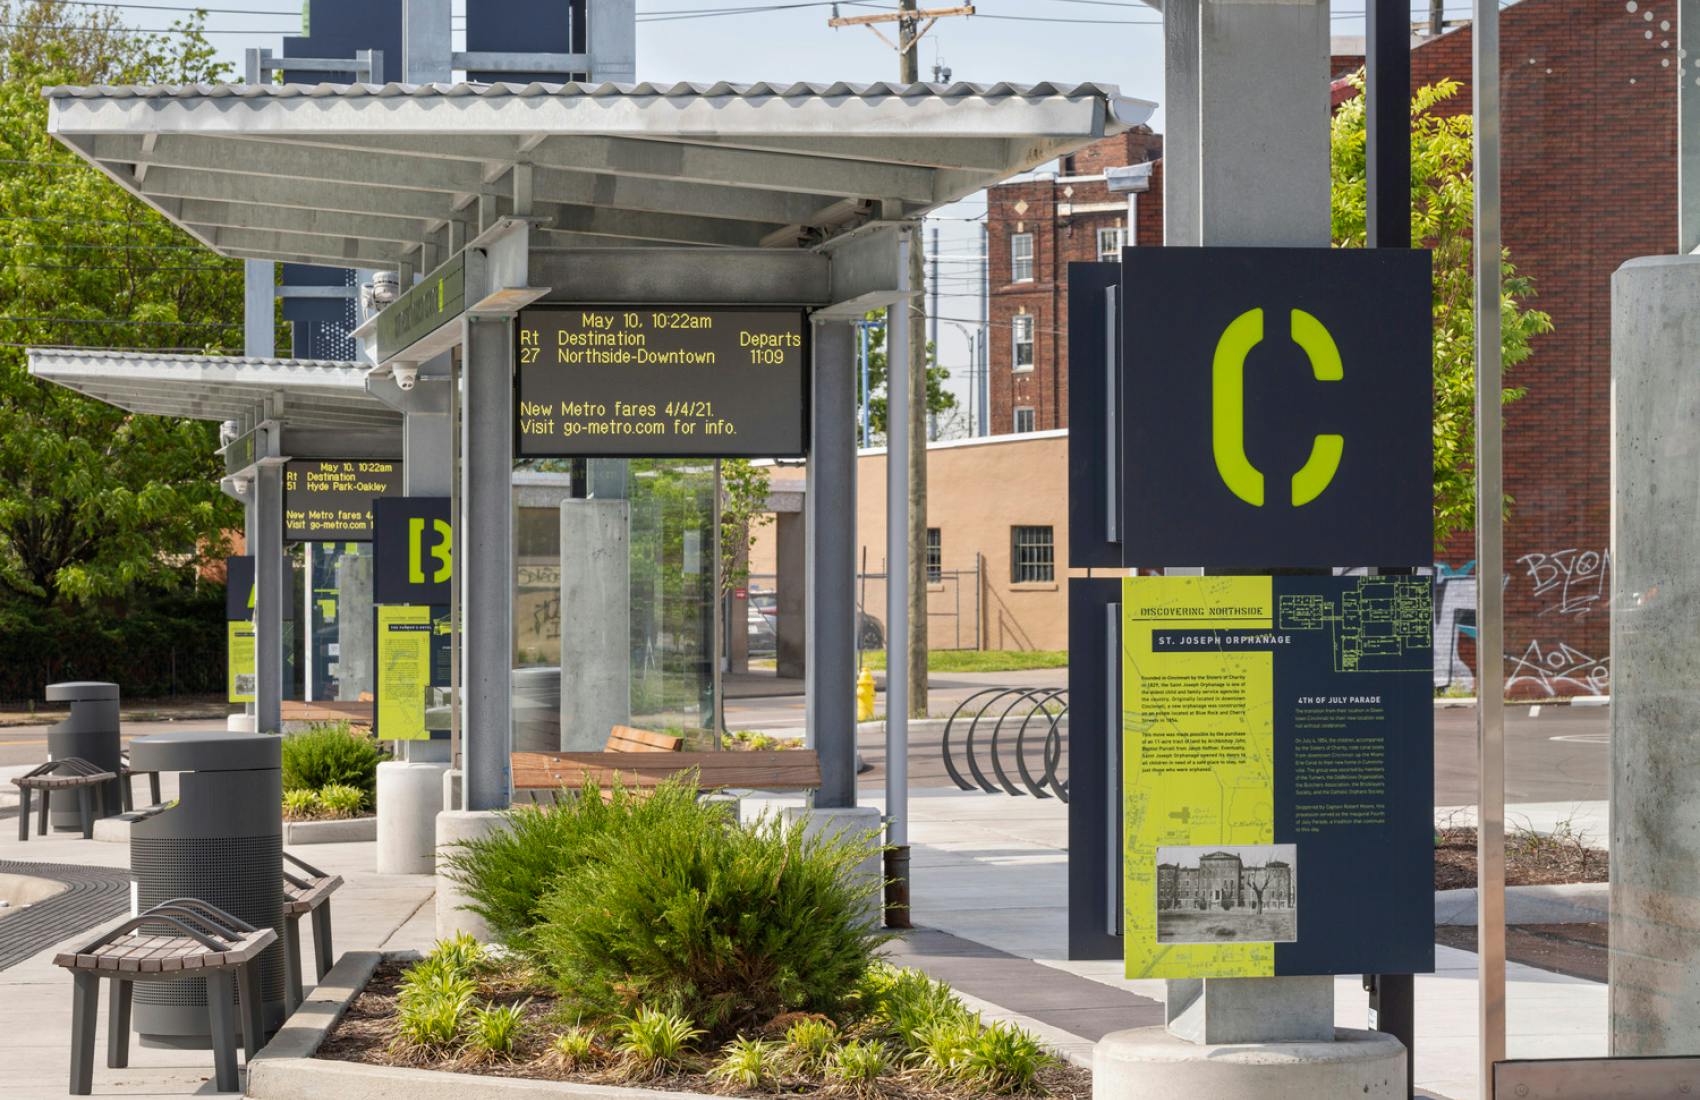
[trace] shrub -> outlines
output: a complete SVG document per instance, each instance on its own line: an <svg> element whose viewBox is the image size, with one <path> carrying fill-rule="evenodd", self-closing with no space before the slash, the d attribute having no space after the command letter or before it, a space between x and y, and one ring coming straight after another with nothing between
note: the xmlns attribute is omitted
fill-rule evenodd
<svg viewBox="0 0 1700 1100"><path fill-rule="evenodd" d="M979 1032L960 1070L960 1077L996 1092L1023 1093L1035 1091L1037 1074L1055 1061L1037 1038L1023 1029L1005 1022L994 1022Z"/></svg>
<svg viewBox="0 0 1700 1100"><path fill-rule="evenodd" d="M863 1012L909 1049L916 1049L920 1034L940 1024L963 1023L973 1018L946 984L932 979L918 970L897 967L882 962L869 969L855 991L855 997Z"/></svg>
<svg viewBox="0 0 1700 1100"><path fill-rule="evenodd" d="M741 1037L726 1045L719 1060L709 1072L711 1077L727 1085L748 1089L760 1088L775 1074L780 1048L777 1044L757 1039Z"/></svg>
<svg viewBox="0 0 1700 1100"><path fill-rule="evenodd" d="M673 1006L703 1026L718 1042L791 1010L835 1015L886 937L875 926L872 899L881 884L857 873L877 843L870 837L807 837L801 824L766 819L751 827L728 827L721 813L680 787L650 799L657 809L639 829L610 832L587 845L591 857L572 875L560 877L538 907L543 918L534 932L539 957L567 1004L592 1019L619 1016L638 1004Z"/></svg>
<svg viewBox="0 0 1700 1100"><path fill-rule="evenodd" d="M911 1044L913 1059L927 1075L939 1081L966 1080L967 1069L979 1038L981 1029L977 1017L962 1018L941 1018L917 1031Z"/></svg>
<svg viewBox="0 0 1700 1100"><path fill-rule="evenodd" d="M400 1038L413 1045L435 1051L441 1051L453 1045L472 1004L471 992L455 994L444 992L434 992L400 1001L398 1012L398 1029Z"/></svg>
<svg viewBox="0 0 1700 1100"><path fill-rule="evenodd" d="M484 946L470 933L462 931L436 942L425 961L444 966L455 973L471 976L486 963L488 956Z"/></svg>
<svg viewBox="0 0 1700 1100"><path fill-rule="evenodd" d="M367 807L368 799L366 793L355 787L338 784L329 784L319 790L318 801L323 810L332 817L347 818L356 816Z"/></svg>
<svg viewBox="0 0 1700 1100"><path fill-rule="evenodd" d="M362 792L362 808L372 808L375 796L376 767L385 756L373 738L352 732L347 722L315 724L302 732L286 736L281 743L283 790L319 790L332 785L352 787Z"/></svg>
<svg viewBox="0 0 1700 1100"><path fill-rule="evenodd" d="M853 1040L843 1044L835 1053L826 1071L828 1078L842 1083L861 1093L871 1092L877 1079L886 1073L890 1065L885 1046L877 1041Z"/></svg>
<svg viewBox="0 0 1700 1100"><path fill-rule="evenodd" d="M470 1000L476 992L477 984L474 978L439 962L428 960L413 967L403 977L398 994L398 1002L402 1007L439 998Z"/></svg>
<svg viewBox="0 0 1700 1100"><path fill-rule="evenodd" d="M526 1009L530 1003L526 1001L500 1006L486 1006L473 1014L470 1024L467 1045L477 1055L485 1059L504 1059L512 1057L519 1037L524 1031Z"/></svg>
<svg viewBox="0 0 1700 1100"><path fill-rule="evenodd" d="M641 1007L632 1017L624 1021L623 1033L616 1048L623 1060L625 1075L631 1078L649 1079L678 1068L688 1045L704 1033L684 1016Z"/></svg>
<svg viewBox="0 0 1700 1100"><path fill-rule="evenodd" d="M837 1040L837 1029L829 1020L811 1018L798 1021L785 1030L785 1041L794 1062L801 1068L812 1071L821 1071L828 1063Z"/></svg>
<svg viewBox="0 0 1700 1100"><path fill-rule="evenodd" d="M641 833L652 819L670 812L675 801L694 799L694 788L667 784L647 800L615 784L605 795L595 784L587 784L579 796L564 799L554 807L521 806L504 813L506 827L485 838L463 842L447 859L449 874L472 900L468 908L484 918L501 944L528 956L537 955L532 930L539 919L539 903L557 879L585 863L592 839L626 831Z"/></svg>
<svg viewBox="0 0 1700 1100"><path fill-rule="evenodd" d="M551 1043L551 1051L563 1068L570 1070L594 1061L598 1053L598 1037L596 1032L587 1028L575 1026L558 1035Z"/></svg>
<svg viewBox="0 0 1700 1100"><path fill-rule="evenodd" d="M309 818L317 815L321 808L318 791L300 789L298 790L285 790L283 796L283 811L285 816L293 818Z"/></svg>

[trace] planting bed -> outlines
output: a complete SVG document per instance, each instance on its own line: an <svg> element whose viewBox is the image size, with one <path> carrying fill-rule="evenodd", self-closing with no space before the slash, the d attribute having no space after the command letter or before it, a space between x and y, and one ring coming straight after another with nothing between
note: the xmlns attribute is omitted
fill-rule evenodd
<svg viewBox="0 0 1700 1100"><path fill-rule="evenodd" d="M488 1058L462 1052L431 1052L401 1039L398 1024L400 983L408 964L384 961L316 1052L319 1059L490 1076L610 1085L638 1085L646 1089L753 1097L780 1095L863 1096L899 1100L924 1100L987 1095L983 1088L940 1082L919 1069L897 1069L860 1089L805 1074L779 1074L758 1088L737 1087L710 1075L709 1055L687 1055L678 1070L636 1080L623 1070L619 1059L608 1049L588 1064L570 1067L552 1048L552 1041L565 1027L554 1017L556 1002L551 991L498 976L484 979L484 1000L491 1005L525 1004L526 1025L510 1058ZM1091 1094L1091 1071L1059 1060L1039 1071L1035 1091L1065 1100L1087 1100ZM786 1026L801 1014L787 1014L763 1030L762 1037L782 1042Z"/></svg>

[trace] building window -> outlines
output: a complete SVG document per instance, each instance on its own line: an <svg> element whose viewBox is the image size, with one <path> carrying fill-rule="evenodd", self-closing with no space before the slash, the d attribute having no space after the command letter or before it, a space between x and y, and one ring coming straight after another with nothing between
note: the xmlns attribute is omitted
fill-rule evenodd
<svg viewBox="0 0 1700 1100"><path fill-rule="evenodd" d="M1011 282L1030 282L1034 280L1034 258L1033 235L1029 233L1019 233L1011 235Z"/></svg>
<svg viewBox="0 0 1700 1100"><path fill-rule="evenodd" d="M1016 434L1029 433L1036 431L1035 420L1035 411L1033 407L1024 406L1015 408L1013 422L1013 429Z"/></svg>
<svg viewBox="0 0 1700 1100"><path fill-rule="evenodd" d="M1034 369L1034 316L1030 314L1017 314L1012 319L1013 355L1012 359L1013 371L1018 372L1030 371Z"/></svg>
<svg viewBox="0 0 1700 1100"><path fill-rule="evenodd" d="M1055 578L1053 527L1047 526L1017 526L1011 528L1011 547L1012 583L1052 582Z"/></svg>
<svg viewBox="0 0 1700 1100"><path fill-rule="evenodd" d="M940 528L928 527L926 534L926 567L928 583L942 583L942 541Z"/></svg>
<svg viewBox="0 0 1700 1100"><path fill-rule="evenodd" d="M1096 233L1097 249L1097 257L1100 262L1115 262L1119 260L1125 234L1123 229L1117 226L1099 228Z"/></svg>

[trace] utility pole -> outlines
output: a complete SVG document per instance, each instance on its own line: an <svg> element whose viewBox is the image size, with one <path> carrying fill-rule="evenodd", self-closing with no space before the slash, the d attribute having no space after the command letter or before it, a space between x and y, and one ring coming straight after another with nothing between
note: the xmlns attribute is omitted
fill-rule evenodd
<svg viewBox="0 0 1700 1100"><path fill-rule="evenodd" d="M910 461L908 617L909 647L909 716L923 719L929 714L928 685L927 577L927 384L930 365L927 356L927 327L921 322L925 312L925 264L919 236L910 253L911 319L908 331L910 340L909 449ZM918 83L918 50L917 0L900 0L899 33L900 83ZM888 670L888 676L900 674L897 670Z"/></svg>
<svg viewBox="0 0 1700 1100"><path fill-rule="evenodd" d="M1430 37L1438 37L1444 30L1444 0L1430 0L1429 10L1428 31Z"/></svg>

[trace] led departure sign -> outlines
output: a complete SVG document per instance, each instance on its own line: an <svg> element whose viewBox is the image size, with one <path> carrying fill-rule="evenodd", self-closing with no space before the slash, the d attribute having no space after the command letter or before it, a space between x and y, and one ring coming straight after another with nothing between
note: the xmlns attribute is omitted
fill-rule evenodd
<svg viewBox="0 0 1700 1100"><path fill-rule="evenodd" d="M373 502L376 497L398 495L402 492L401 462L391 460L314 460L288 462L284 475L285 541L370 541L373 536Z"/></svg>
<svg viewBox="0 0 1700 1100"><path fill-rule="evenodd" d="M517 340L516 452L522 457L577 456L650 457L796 457L806 453L808 322L800 310L767 310L550 307L521 311Z"/></svg>

